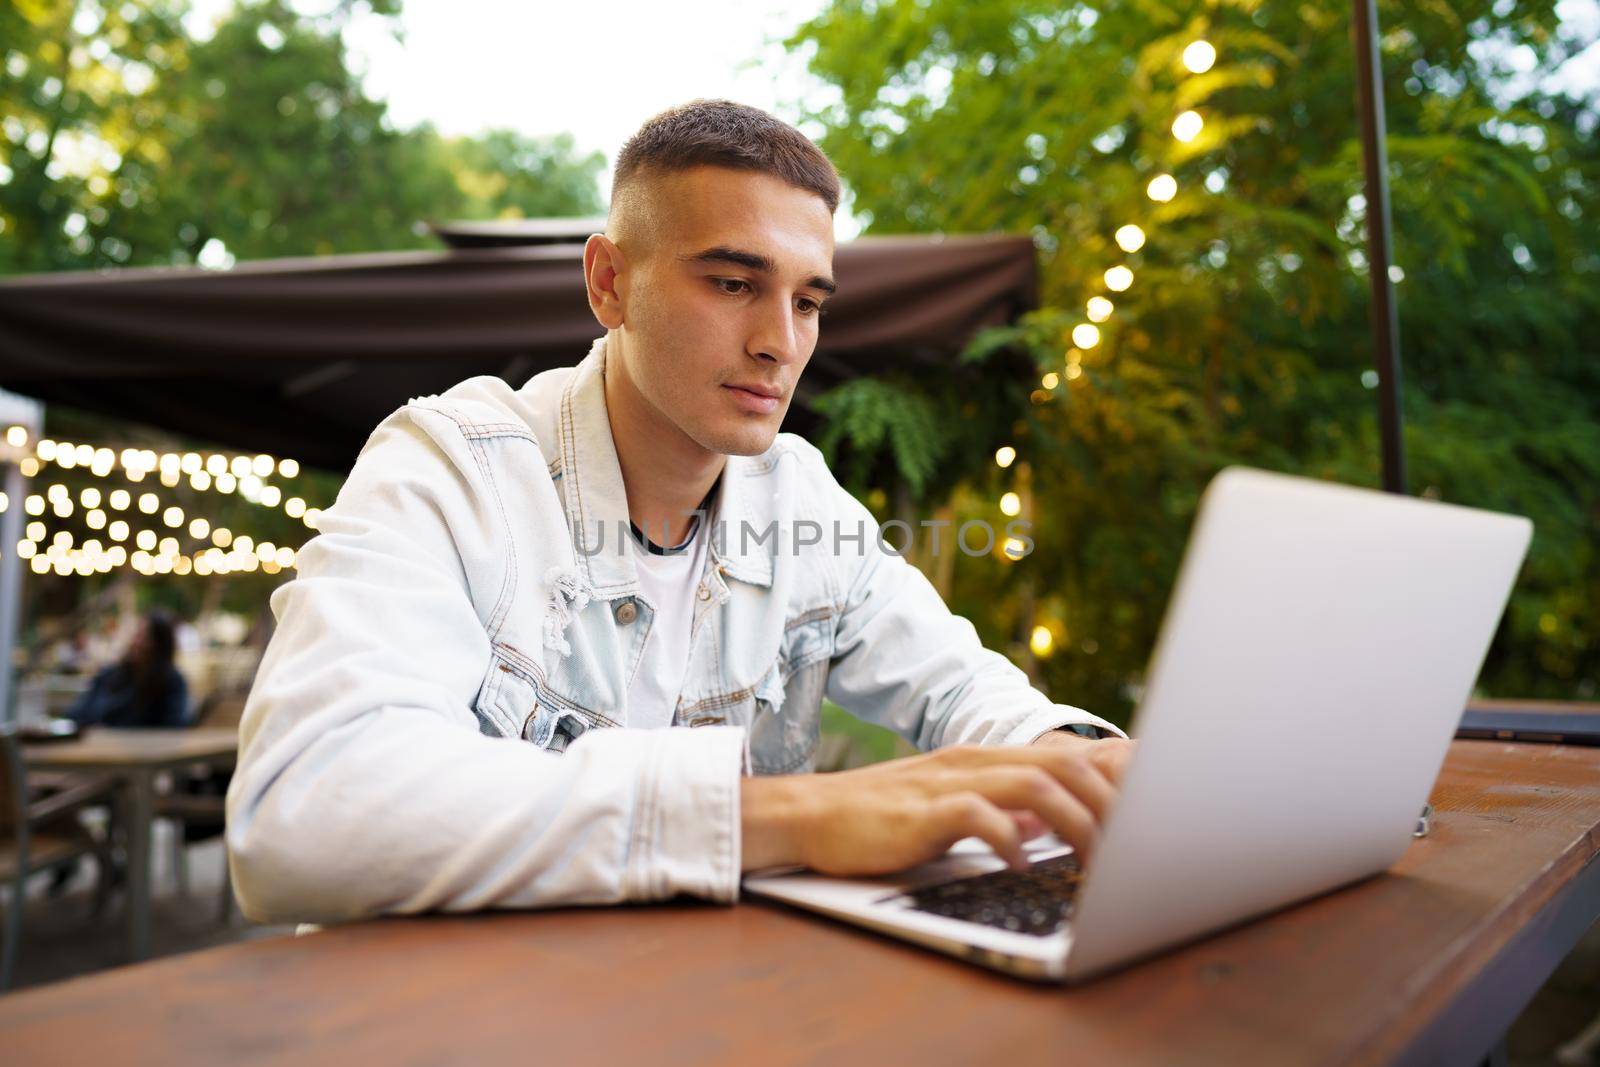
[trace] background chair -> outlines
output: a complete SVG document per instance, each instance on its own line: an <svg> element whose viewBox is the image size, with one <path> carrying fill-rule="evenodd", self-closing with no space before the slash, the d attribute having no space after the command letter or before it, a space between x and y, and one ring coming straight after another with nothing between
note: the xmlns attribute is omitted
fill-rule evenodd
<svg viewBox="0 0 1600 1067"><path fill-rule="evenodd" d="M187 849L189 843L217 836L225 832L225 798L232 772L213 768L200 768L191 773L176 775L170 791L156 799L156 816L174 822L172 863L179 893L189 896ZM196 727L237 729L247 696L245 692L226 695L214 693L203 701L198 713ZM233 913L234 901L229 870L224 859L220 890L218 922L228 924Z"/></svg>
<svg viewBox="0 0 1600 1067"><path fill-rule="evenodd" d="M90 805L110 803L110 783L102 778L69 785L39 800L31 799L21 748L14 726L0 726L0 881L12 887L6 915L4 948L0 956L0 990L10 988L23 931L27 883L32 875L53 869L86 854L95 855L99 868L92 916L96 918L103 912L113 879L113 866L108 839L94 835L77 820L77 813Z"/></svg>

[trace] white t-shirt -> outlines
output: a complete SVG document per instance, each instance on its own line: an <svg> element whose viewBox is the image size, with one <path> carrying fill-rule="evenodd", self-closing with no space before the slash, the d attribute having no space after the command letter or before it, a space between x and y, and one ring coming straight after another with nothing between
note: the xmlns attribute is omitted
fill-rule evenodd
<svg viewBox="0 0 1600 1067"><path fill-rule="evenodd" d="M698 586L704 570L708 543L707 522L699 521L689 542L664 552L648 550L635 536L631 543L643 598L656 610L638 667L629 685L626 725L631 728L654 728L671 726L687 668L692 621Z"/></svg>

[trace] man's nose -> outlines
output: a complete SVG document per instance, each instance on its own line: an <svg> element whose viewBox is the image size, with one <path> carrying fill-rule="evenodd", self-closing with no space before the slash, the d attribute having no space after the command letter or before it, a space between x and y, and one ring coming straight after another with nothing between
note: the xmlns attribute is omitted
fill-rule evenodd
<svg viewBox="0 0 1600 1067"><path fill-rule="evenodd" d="M780 364L785 364L795 361L799 357L798 340L796 335L793 310L788 298L772 300L760 310L756 328L749 341L746 351L759 359Z"/></svg>

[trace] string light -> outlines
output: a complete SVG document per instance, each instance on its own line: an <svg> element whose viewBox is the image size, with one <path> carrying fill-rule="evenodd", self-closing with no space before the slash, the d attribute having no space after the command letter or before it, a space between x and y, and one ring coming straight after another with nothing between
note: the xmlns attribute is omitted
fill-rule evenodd
<svg viewBox="0 0 1600 1067"><path fill-rule="evenodd" d="M1171 128L1173 136L1179 141L1185 143L1191 142L1202 132L1204 125L1204 120L1198 112L1191 110L1181 113L1174 121Z"/></svg>
<svg viewBox="0 0 1600 1067"><path fill-rule="evenodd" d="M1125 266L1119 265L1105 271L1104 280L1106 287L1114 292L1123 292L1130 288L1134 279L1133 272Z"/></svg>
<svg viewBox="0 0 1600 1067"><path fill-rule="evenodd" d="M1007 468L1013 463L1016 457L1016 450L1010 445L999 447L995 454L995 461L998 466L1002 468Z"/></svg>
<svg viewBox="0 0 1600 1067"><path fill-rule="evenodd" d="M1002 513L1007 516L1015 516L1019 514L1021 509L1019 495L1014 492L1007 492L1000 498L999 507Z"/></svg>
<svg viewBox="0 0 1600 1067"><path fill-rule="evenodd" d="M1100 343L1100 330L1096 326L1086 323L1081 323L1073 328L1072 337L1074 344L1081 349L1091 349Z"/></svg>
<svg viewBox="0 0 1600 1067"><path fill-rule="evenodd" d="M1146 243L1146 236L1144 232L1138 225L1128 224L1118 229L1114 235L1117 244L1126 252L1130 253L1137 252Z"/></svg>
<svg viewBox="0 0 1600 1067"><path fill-rule="evenodd" d="M1104 322L1110 317L1114 310L1114 304L1108 299L1101 296L1094 296L1089 299L1086 306L1086 312L1091 321L1098 323Z"/></svg>
<svg viewBox="0 0 1600 1067"><path fill-rule="evenodd" d="M1175 178L1169 174L1160 174L1151 179L1147 186L1147 195L1153 201L1163 203L1171 201L1175 197L1177 190L1177 184Z"/></svg>
<svg viewBox="0 0 1600 1067"><path fill-rule="evenodd" d="M1217 57L1216 49L1207 41L1201 39L1193 42L1185 48L1182 54L1182 60L1184 65L1191 73L1198 74L1204 73L1211 69Z"/></svg>
<svg viewBox="0 0 1600 1067"><path fill-rule="evenodd" d="M1050 655L1053 650L1054 642L1053 636L1048 628L1043 625L1036 625L1033 630L1030 639L1030 650L1037 656L1042 657Z"/></svg>

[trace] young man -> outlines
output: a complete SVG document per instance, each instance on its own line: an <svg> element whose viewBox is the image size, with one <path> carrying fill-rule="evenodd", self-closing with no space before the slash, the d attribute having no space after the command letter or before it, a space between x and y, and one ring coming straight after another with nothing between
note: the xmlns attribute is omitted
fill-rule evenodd
<svg viewBox="0 0 1600 1067"><path fill-rule="evenodd" d="M659 899L682 893L729 902L745 869L792 862L839 874L887 872L929 858L973 834L1019 865L1023 838L1049 828L1088 852L1131 747L1108 722L1049 701L947 609L917 569L878 547L871 515L837 484L814 447L778 430L818 336L820 310L832 292L832 219L840 189L831 163L797 131L759 111L727 102L696 102L651 119L620 154L606 234L590 237L583 259L589 302L605 333L579 365L539 374L520 389L483 377L403 407L376 429L289 583L271 598L279 623L243 717L241 761L230 790L228 839L236 887L246 914L261 920L334 920L383 913ZM810 775L823 696L936 752L838 774Z"/></svg>

